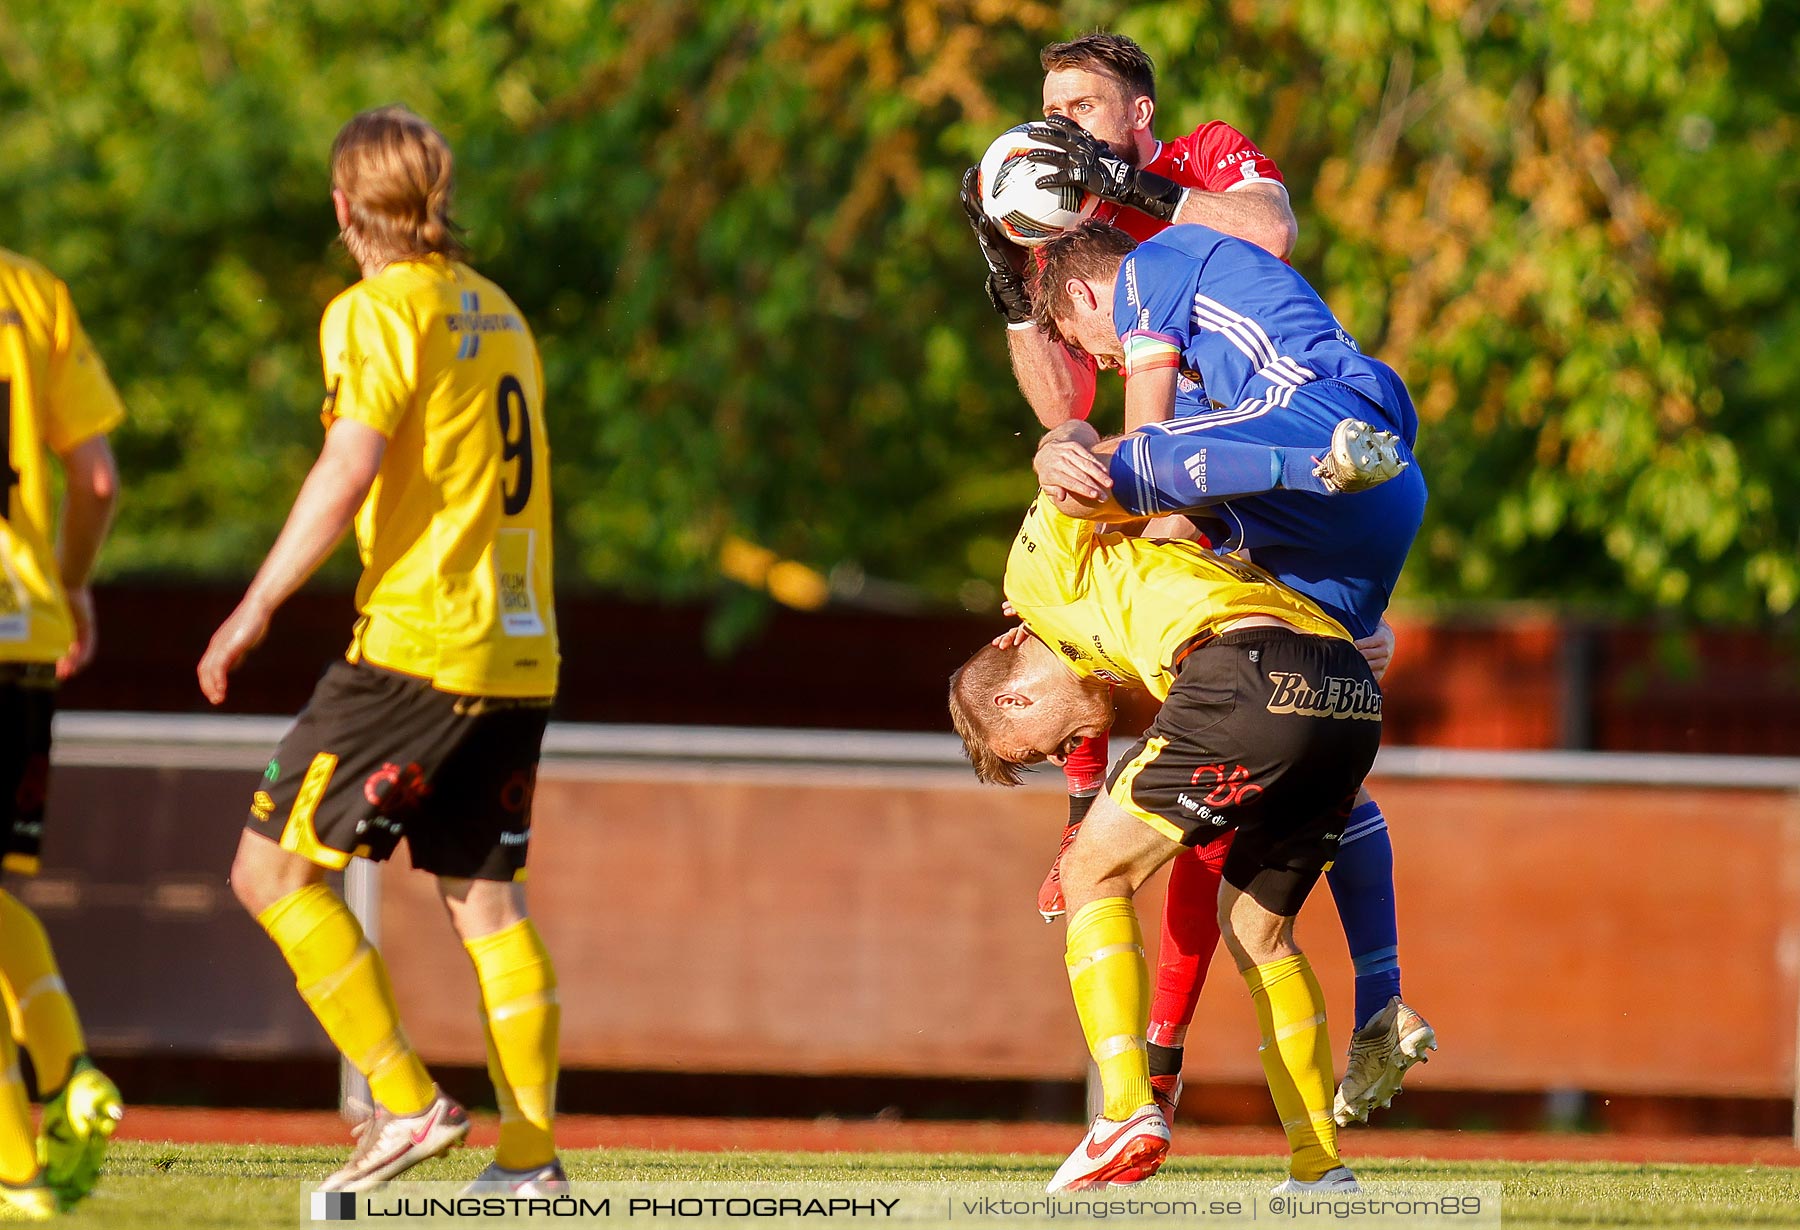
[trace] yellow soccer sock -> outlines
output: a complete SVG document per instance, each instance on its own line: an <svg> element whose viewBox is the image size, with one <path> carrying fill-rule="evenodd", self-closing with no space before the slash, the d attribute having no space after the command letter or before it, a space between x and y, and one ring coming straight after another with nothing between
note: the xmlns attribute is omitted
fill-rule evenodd
<svg viewBox="0 0 1800 1230"><path fill-rule="evenodd" d="M488 1048L488 1064L502 1120L494 1163L508 1170L532 1169L549 1163L556 1156L553 1131L560 1011L554 966L531 920L523 919L501 930L466 942L481 989Z"/></svg>
<svg viewBox="0 0 1800 1230"><path fill-rule="evenodd" d="M30 1108L18 1062L18 1052L10 1036L0 1030L0 1181L16 1186L29 1183L37 1177L39 1170L36 1137L31 1118Z"/></svg>
<svg viewBox="0 0 1800 1230"><path fill-rule="evenodd" d="M1103 1115L1120 1122L1153 1100L1148 1071L1146 1040L1150 1002L1149 976L1139 924L1130 897L1095 899L1077 911L1068 924L1065 959L1074 999L1090 1053L1099 1069L1105 1101Z"/></svg>
<svg viewBox="0 0 1800 1230"><path fill-rule="evenodd" d="M1323 993L1305 955L1295 955L1245 970L1244 977L1252 993L1262 1037L1259 1056L1292 1153L1291 1172L1298 1180L1313 1181L1342 1164L1338 1155L1335 1123L1332 1117L1332 1061Z"/></svg>
<svg viewBox="0 0 1800 1230"><path fill-rule="evenodd" d="M434 1083L404 1035L384 963L343 901L322 883L291 892L256 916L293 969L299 991L334 1043L368 1080L374 1099L397 1116L417 1113L429 1106L436 1096Z"/></svg>
<svg viewBox="0 0 1800 1230"><path fill-rule="evenodd" d="M39 1090L48 1099L67 1082L75 1059L86 1051L80 1020L60 974L46 931L34 913L10 893L0 889L0 980L4 985L12 1036L29 1050Z"/></svg>

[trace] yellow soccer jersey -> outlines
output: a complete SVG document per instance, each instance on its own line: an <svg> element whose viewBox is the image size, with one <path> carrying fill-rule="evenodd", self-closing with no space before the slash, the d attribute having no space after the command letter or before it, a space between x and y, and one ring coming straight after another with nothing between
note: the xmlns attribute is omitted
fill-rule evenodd
<svg viewBox="0 0 1800 1230"><path fill-rule="evenodd" d="M1027 514L1010 553L1004 581L1005 594L1030 632L1061 652L1078 674L1145 689L1164 700L1173 685L1178 656L1197 639L1245 617L1275 615L1305 633L1350 640L1348 632L1310 599L1283 586L1261 570L1190 542L1143 540L1108 531L1096 523L1062 514L1041 493Z"/></svg>
<svg viewBox="0 0 1800 1230"><path fill-rule="evenodd" d="M53 662L66 653L75 634L55 557L53 517L46 450L62 455L89 438L112 431L124 418L123 406L101 360L84 333L65 285L37 263L0 248L0 410L5 416L7 462L0 470L0 568L0 662Z"/></svg>
<svg viewBox="0 0 1800 1230"><path fill-rule="evenodd" d="M328 305L321 324L327 424L340 417L374 427L390 440L376 482L357 516L356 533L364 569L357 596L360 619L347 657L430 679L441 690L467 695L545 697L555 694L558 660L552 589L550 455L543 408L543 374L534 338L516 307L500 287L463 265L434 257L394 264L350 288Z"/></svg>

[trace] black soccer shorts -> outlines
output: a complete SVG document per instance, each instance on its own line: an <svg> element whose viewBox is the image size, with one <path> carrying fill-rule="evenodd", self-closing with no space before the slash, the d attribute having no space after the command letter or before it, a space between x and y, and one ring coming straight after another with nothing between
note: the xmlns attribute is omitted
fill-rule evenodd
<svg viewBox="0 0 1800 1230"><path fill-rule="evenodd" d="M1199 847L1237 830L1222 872L1226 881L1246 893L1257 880L1255 896L1268 909L1285 916L1296 913L1321 872L1330 866L1356 794L1375 757L1381 736L1381 691L1352 643L1273 627L1228 632L1192 650L1183 661L1173 689L1145 736L1121 758L1108 781L1112 800L1174 841Z"/></svg>
<svg viewBox="0 0 1800 1230"><path fill-rule="evenodd" d="M0 800L7 800L5 843L0 849L0 869L35 876L40 866L57 684L54 663L5 663L0 665L0 764Z"/></svg>
<svg viewBox="0 0 1800 1230"><path fill-rule="evenodd" d="M414 867L438 876L492 880L523 880L529 844L532 799L550 700L463 696L437 690L426 680L367 664L339 662L327 669L308 704L282 740L254 796L246 827L323 867L342 870L354 855L385 861L404 838Z"/></svg>

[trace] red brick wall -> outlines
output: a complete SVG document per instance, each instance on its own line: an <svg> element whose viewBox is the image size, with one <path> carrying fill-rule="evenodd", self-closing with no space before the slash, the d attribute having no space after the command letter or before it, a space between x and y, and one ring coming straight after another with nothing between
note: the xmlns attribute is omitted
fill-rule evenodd
<svg viewBox="0 0 1800 1230"><path fill-rule="evenodd" d="M531 894L561 972L566 1061L573 1066L704 1071L899 1074L939 1077L1077 1077L1085 1062L1061 964L1062 927L1046 927L1031 908L1063 811L1056 791L983 789L952 774L926 783L824 775L788 784L744 772L678 770L656 781L636 773L544 782L534 840ZM1793 1087L1796 955L1800 950L1800 810L1791 796L1769 792L1406 781L1375 783L1396 835L1403 966L1409 998L1441 1029L1444 1049L1418 1083L1456 1089L1602 1088L1620 1092L1781 1096ZM384 942L411 1034L430 1059L481 1062L473 979L424 878L389 869ZM1218 960L1187 1050L1192 1078L1259 1083L1255 1023L1240 979ZM1320 890L1299 927L1330 997L1335 1047L1343 1046L1351 996L1348 962L1328 893ZM1145 901L1146 930L1155 937L1156 891Z"/></svg>

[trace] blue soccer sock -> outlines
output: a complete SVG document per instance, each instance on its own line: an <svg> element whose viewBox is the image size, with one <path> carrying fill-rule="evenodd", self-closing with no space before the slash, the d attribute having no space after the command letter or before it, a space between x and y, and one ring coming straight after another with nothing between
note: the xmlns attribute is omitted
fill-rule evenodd
<svg viewBox="0 0 1800 1230"><path fill-rule="evenodd" d="M1393 852L1387 823L1378 803L1372 800L1355 807L1341 839L1337 859L1327 876L1349 948L1355 973L1355 1028L1360 1028L1400 992L1401 982L1393 874Z"/></svg>
<svg viewBox="0 0 1800 1230"><path fill-rule="evenodd" d="M1215 440L1193 434L1170 434L1152 427L1132 434L1123 441L1108 464L1115 498L1122 507L1133 514L1154 515L1195 509L1232 499L1282 489L1327 494L1331 491L1313 472L1315 463L1310 450Z"/></svg>

